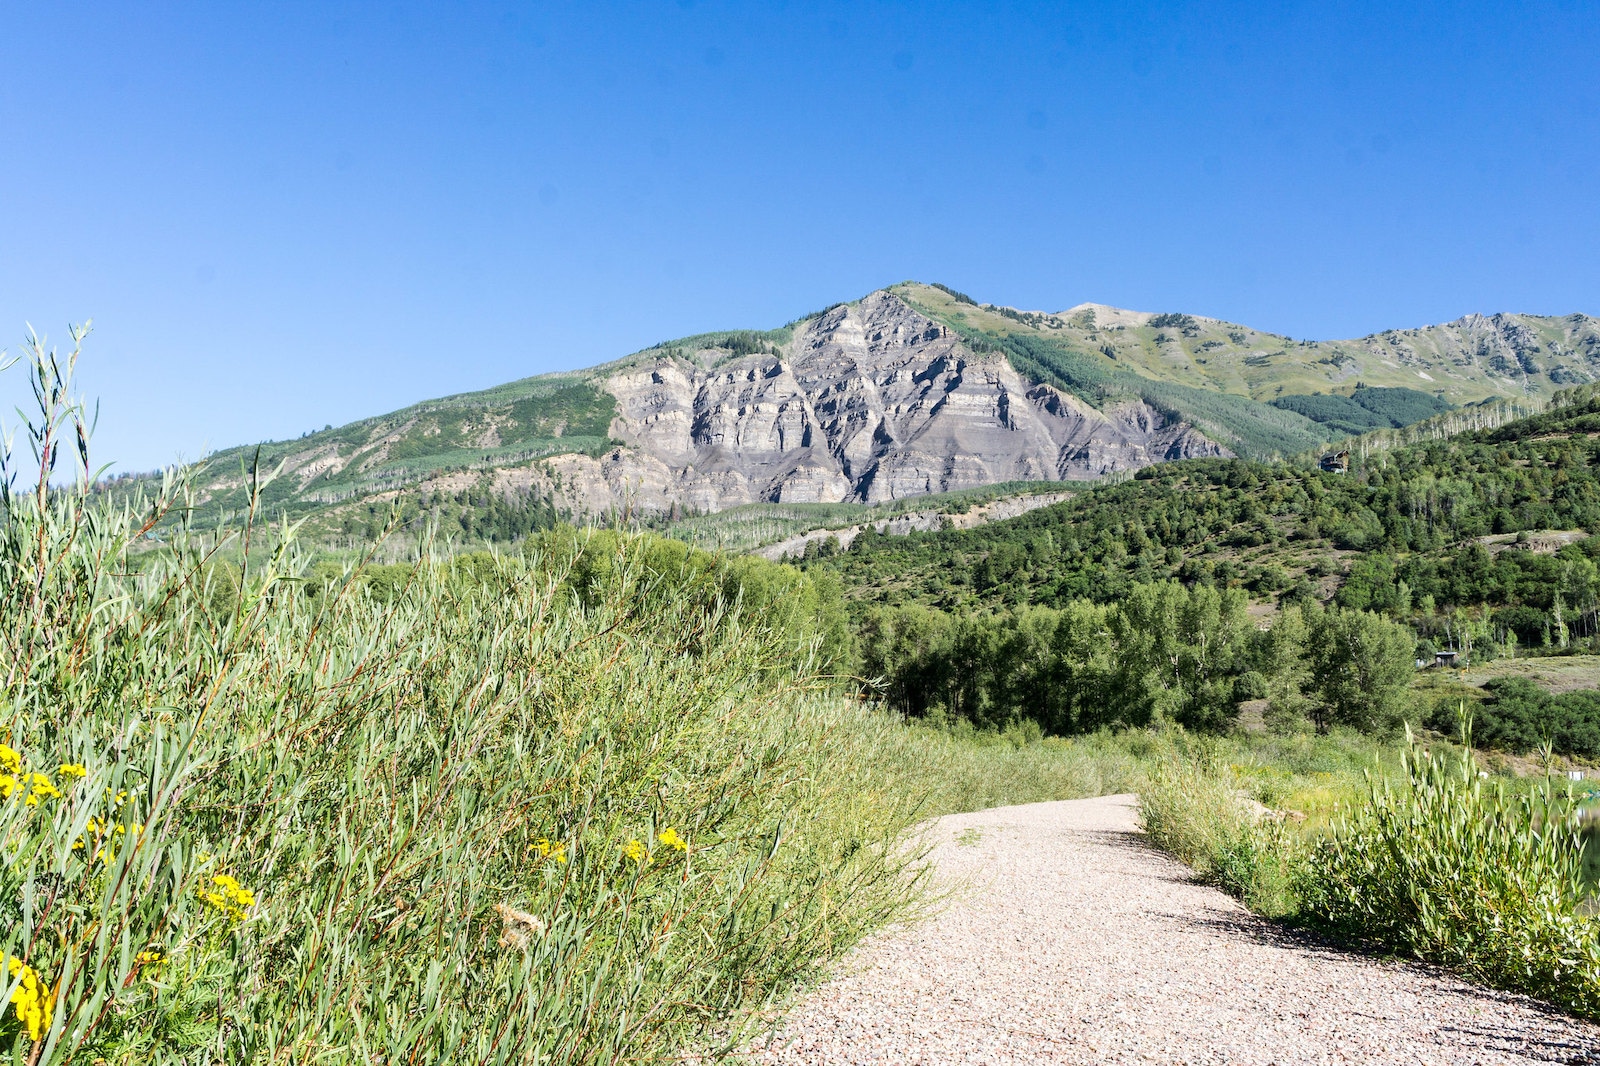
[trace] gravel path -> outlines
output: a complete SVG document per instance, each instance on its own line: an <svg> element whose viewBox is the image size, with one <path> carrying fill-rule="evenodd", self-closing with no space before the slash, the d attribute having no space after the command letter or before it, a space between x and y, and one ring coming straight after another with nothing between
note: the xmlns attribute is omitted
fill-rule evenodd
<svg viewBox="0 0 1600 1066"><path fill-rule="evenodd" d="M1551 1013L1529 1000L1472 987L1431 970L1338 952L1290 936L1255 918L1222 892L1189 882L1187 869L1144 844L1136 825L1134 796L1033 804L943 818L933 828L937 869L956 894L950 907L919 925L889 931L861 946L835 977L792 1012L783 1030L751 1055L758 1062L790 1064L1119 1063L1271 1064L1330 1063L1600 1063L1600 1028Z"/></svg>

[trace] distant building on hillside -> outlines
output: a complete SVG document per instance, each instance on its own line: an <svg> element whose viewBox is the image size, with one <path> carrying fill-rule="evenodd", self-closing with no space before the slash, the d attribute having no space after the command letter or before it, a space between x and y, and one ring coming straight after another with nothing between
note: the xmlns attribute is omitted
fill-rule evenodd
<svg viewBox="0 0 1600 1066"><path fill-rule="evenodd" d="M1468 662L1463 653L1456 650L1435 651L1431 658L1420 657L1415 660L1416 669L1466 667Z"/></svg>
<svg viewBox="0 0 1600 1066"><path fill-rule="evenodd" d="M1348 473L1349 467L1349 450L1345 450L1334 453L1329 453L1322 456L1319 463L1319 467L1323 472L1342 473Z"/></svg>

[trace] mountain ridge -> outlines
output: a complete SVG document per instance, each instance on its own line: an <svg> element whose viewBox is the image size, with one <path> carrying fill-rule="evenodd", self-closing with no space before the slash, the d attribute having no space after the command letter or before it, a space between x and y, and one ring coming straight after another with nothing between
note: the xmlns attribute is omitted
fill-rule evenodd
<svg viewBox="0 0 1600 1066"><path fill-rule="evenodd" d="M1470 313L1443 324L1380 331L1351 339L1301 340L1207 316L1133 311L1096 303L1081 303L1065 312L1030 312L978 301L944 286L905 282L890 287L934 317L994 333L1051 334L1151 376L1179 380L1263 399L1365 380L1368 384L1401 385L1443 391L1452 403L1471 402L1493 396L1548 394L1557 388L1600 380L1600 319L1580 313L1552 316L1505 313Z"/></svg>
<svg viewBox="0 0 1600 1066"><path fill-rule="evenodd" d="M320 529L348 528L351 507L369 511L403 493L483 492L542 500L569 514L710 512L753 502L876 502L1009 481L1083 481L1181 457L1292 454L1335 440L1350 422L1322 424L1273 400L1353 393L1358 385L1428 391L1442 404L1548 394L1567 384L1600 380L1600 321L1586 316L1469 315L1443 326L1388 331L1349 341L1301 342L1204 316L1132 311L1087 302L1053 314L979 303L947 287L903 282L769 330L720 331L664 342L592 368L557 372L439 398L290 441L223 450L197 465L202 505L219 509L242 503L241 459L283 471L262 501L275 510L317 515ZM1355 407L1295 402L1301 410Z"/></svg>

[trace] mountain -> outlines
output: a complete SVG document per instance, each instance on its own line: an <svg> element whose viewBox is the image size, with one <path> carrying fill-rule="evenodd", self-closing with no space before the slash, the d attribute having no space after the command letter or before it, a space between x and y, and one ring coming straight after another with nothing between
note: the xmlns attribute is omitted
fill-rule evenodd
<svg viewBox="0 0 1600 1066"><path fill-rule="evenodd" d="M1149 378L1271 402L1281 396L1351 388L1359 381L1371 386L1399 386L1435 393L1456 405L1494 396L1550 395L1559 388L1600 380L1600 320L1580 313L1557 317L1513 314L1468 315L1447 324L1388 330L1354 340L1304 341L1194 314L1135 312L1088 302L1053 314L982 304L946 288L907 282L889 289L935 319L988 335L1045 338L1071 351L1103 355L1106 364Z"/></svg>
<svg viewBox="0 0 1600 1066"><path fill-rule="evenodd" d="M878 502L1011 481L1082 481L1180 458L1291 455L1368 428L1403 425L1455 405L1498 396L1543 396L1568 383L1600 379L1600 323L1588 317L1470 316L1444 326L1388 332L1352 341L1302 342L1220 321L1181 313L1141 313L1087 303L1058 313L1028 312L975 301L951 289L907 282L770 330L705 334L659 345L594 369L530 378L481 392L448 397L289 441L260 445L261 467L283 471L262 496L269 510L315 515L314 529L331 532L369 528L396 498L480 508L497 499L512 529L543 520L529 511L676 515L764 502ZM202 507L221 510L244 502L243 464L255 447L217 453L198 471Z"/></svg>
<svg viewBox="0 0 1600 1066"><path fill-rule="evenodd" d="M998 352L974 352L953 329L937 323L894 294L881 290L854 304L837 306L799 325L786 346L705 366L673 347L610 375L604 386L619 402L612 433L626 445L606 461L576 461L603 500L636 495L643 506L658 509L675 498L704 512L750 502L880 501L1013 480L1085 480L1167 459L1230 454L1186 424L1134 398L1097 408L1058 388L1028 381Z"/></svg>

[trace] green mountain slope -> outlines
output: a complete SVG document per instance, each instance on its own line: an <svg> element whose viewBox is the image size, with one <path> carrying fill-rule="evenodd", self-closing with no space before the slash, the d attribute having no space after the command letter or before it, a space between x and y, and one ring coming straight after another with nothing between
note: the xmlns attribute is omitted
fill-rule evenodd
<svg viewBox="0 0 1600 1066"><path fill-rule="evenodd" d="M348 509L348 502L375 496L387 498L397 491L450 474L481 474L552 455L603 450L611 445L608 429L616 403L587 372L530 378L486 390L428 401L388 414L305 435L299 439L226 449L207 458L199 467L202 513L241 508L247 503L247 478L241 469L258 467L263 472L282 471L263 493L262 502L273 512L295 516L332 509Z"/></svg>
<svg viewBox="0 0 1600 1066"><path fill-rule="evenodd" d="M977 302L943 287L906 282L888 292L952 330L976 354L1001 352L1025 378L1073 393L1098 408L1138 399L1189 424L1242 456L1262 458L1306 453L1348 435L1405 425L1449 406L1497 397L1541 398L1563 381L1600 379L1600 324L1588 317L1472 316L1447 325L1391 332L1351 341L1302 342L1199 316L1132 312L1087 303L1061 313L1027 312ZM619 407L607 384L618 374L669 361L707 373L742 359L795 360L796 338L825 311L768 331L719 331L666 342L592 369L527 378L479 392L446 397L291 440L259 445L259 468L282 471L262 496L268 512L313 517L312 532L368 530L396 500L420 516L449 510L473 537L487 529L524 530L538 514L555 515L573 465L552 462L561 456L624 457L631 452L612 437ZM203 514L244 505L248 478L240 470L257 463L258 445L219 451L199 465L198 480ZM480 513L491 495L505 504L486 525Z"/></svg>
<svg viewBox="0 0 1600 1066"><path fill-rule="evenodd" d="M1057 346L1109 367L1128 370L1142 377L1269 402L1286 395L1353 391L1357 383L1424 390L1456 405L1495 396L1549 396L1561 388L1600 380L1600 319L1582 314L1543 316L1519 314L1469 315L1448 324L1390 330L1351 340L1299 340L1216 319L1181 313L1152 314L1087 303L1056 313L1026 311L973 301L970 297L939 286L905 282L890 289L932 316L963 329L999 337L1050 338Z"/></svg>
<svg viewBox="0 0 1600 1066"><path fill-rule="evenodd" d="M1329 432L1299 412L1275 408L1251 398L1168 380L1148 377L1128 369L1107 365L1058 338L1026 333L984 334L962 325L961 330L975 350L1002 350L1017 370L1036 382L1047 383L1078 395L1098 407L1121 400L1139 399L1170 415L1197 426L1204 434L1242 456L1262 458L1293 454L1316 447L1329 439Z"/></svg>

